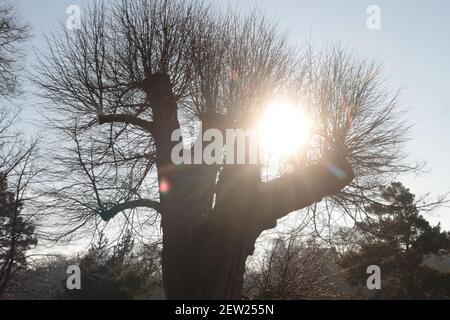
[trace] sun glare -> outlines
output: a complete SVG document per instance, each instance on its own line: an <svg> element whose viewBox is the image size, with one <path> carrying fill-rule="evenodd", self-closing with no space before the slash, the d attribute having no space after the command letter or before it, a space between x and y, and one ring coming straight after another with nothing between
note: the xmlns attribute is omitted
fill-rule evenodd
<svg viewBox="0 0 450 320"><path fill-rule="evenodd" d="M301 150L307 138L310 128L310 122L303 112L292 104L287 102L279 101L274 101L268 105L260 120L258 128L259 133L260 145L264 155L278 159L289 156Z"/></svg>

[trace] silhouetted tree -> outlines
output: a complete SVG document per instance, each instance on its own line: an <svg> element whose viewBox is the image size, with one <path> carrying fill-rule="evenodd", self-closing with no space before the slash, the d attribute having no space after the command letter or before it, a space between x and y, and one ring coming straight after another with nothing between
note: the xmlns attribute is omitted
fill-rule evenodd
<svg viewBox="0 0 450 320"><path fill-rule="evenodd" d="M74 299L138 299L142 299L151 297L154 290L161 286L159 255L159 249L154 246L141 248L136 252L132 238L132 234L128 231L119 242L111 248L107 240L102 233L98 240L78 262L82 272L81 277L81 290L66 290L65 296Z"/></svg>
<svg viewBox="0 0 450 320"><path fill-rule="evenodd" d="M25 268L27 263L26 256L26 252L37 244L37 239L34 233L35 228L32 222L27 220L27 216L21 215L22 205L22 201L18 196L20 193L9 191L6 179L4 175L0 174L0 297L6 287L12 275L19 270Z"/></svg>
<svg viewBox="0 0 450 320"><path fill-rule="evenodd" d="M441 273L423 262L427 255L441 255L450 253L450 233L442 232L439 225L432 227L420 214L420 208L426 209L429 205L418 203L412 193L400 183L395 182L381 190L381 197L384 202L375 202L368 207L367 212L371 215L365 221L358 223L356 227L360 234L360 238L357 242L357 247L347 252L342 259L342 265L349 270L349 279L355 286L365 286L367 277L366 268L371 265L378 265L381 269L382 280L381 285L381 290L376 290L374 297L388 299L448 299L450 295L450 274Z"/></svg>
<svg viewBox="0 0 450 320"><path fill-rule="evenodd" d="M349 287L346 283L343 269L338 265L339 255L334 249L322 243L313 237L302 237L296 231L286 237L280 236L273 240L272 246L266 251L262 260L255 268L250 268L246 275L244 297L252 299L288 300L311 299L342 299L351 297Z"/></svg>
<svg viewBox="0 0 450 320"><path fill-rule="evenodd" d="M15 300L53 300L62 298L66 287L66 280L68 275L66 274L67 266L74 263L74 259L67 259L63 256L42 254L42 255L27 256L27 268L22 268L15 273L14 277L5 290L2 299Z"/></svg>
<svg viewBox="0 0 450 320"><path fill-rule="evenodd" d="M17 300L46 300L79 299L95 300L102 299L149 299L162 298L162 281L160 261L160 248L157 243L150 245L135 245L131 233L126 233L116 244L112 244L101 233L98 240L92 245L88 251L80 256L72 256L53 254L36 254L29 256L27 260L33 259L31 264L28 268L19 270L15 275L14 280L9 286L2 298ZM66 282L68 277L66 270L69 265L79 265L81 269L81 290L68 290Z"/></svg>
<svg viewBox="0 0 450 320"><path fill-rule="evenodd" d="M21 134L13 129L19 113L7 106L7 99L17 94L19 88L17 77L19 71L18 60L22 57L19 44L28 38L28 26L22 23L14 6L1 3L0 8L0 133L0 296L15 273L26 265L26 251L37 243L34 233L34 226L30 215L22 212L25 199L25 192L30 181L37 171L33 164L35 157L37 141L27 143Z"/></svg>
<svg viewBox="0 0 450 320"><path fill-rule="evenodd" d="M26 142L20 133L15 132L12 127L17 115L10 116L9 109L0 110L0 230L0 296L5 289L13 274L26 266L26 251L37 244L37 240L34 234L35 228L34 226L36 218L34 211L28 209L23 211L23 204L32 198L27 193L31 182L40 171L35 165L37 153L37 140Z"/></svg>
<svg viewBox="0 0 450 320"><path fill-rule="evenodd" d="M144 221L153 221L156 213L160 214L163 237L162 265L167 298L237 298L241 296L246 258L253 253L255 241L262 231L275 227L278 220L292 212L312 205L327 196L334 203L326 208L341 207L349 212L388 174L411 168L399 164L406 128L397 118L396 97L392 97L382 88L379 69L375 64L335 48L323 53L298 55L271 21L255 12L247 18L233 11L219 12L199 1L125 1L115 4L98 2L84 12L80 31L63 29L63 35L50 37L48 52L44 53L35 80L48 104L51 121L61 131L59 144L63 147L54 164L56 187L48 193L53 200L47 208L70 226L63 234L98 226L98 217L108 221L121 213L127 223L142 220L135 214L145 215ZM175 129L193 127L196 120L202 120L203 129L251 128L269 100L280 93L308 106L315 128L306 152L286 174L270 181L261 181L261 165L173 165L170 152L178 142L170 141ZM189 152L193 152L188 139L184 139ZM352 184L355 170L357 177Z"/></svg>
<svg viewBox="0 0 450 320"><path fill-rule="evenodd" d="M18 87L17 84L17 72L21 69L17 62L19 61L22 56L19 44L28 38L29 34L29 27L25 24L21 22L17 9L12 5L6 4L3 0L0 4L0 96L15 94Z"/></svg>

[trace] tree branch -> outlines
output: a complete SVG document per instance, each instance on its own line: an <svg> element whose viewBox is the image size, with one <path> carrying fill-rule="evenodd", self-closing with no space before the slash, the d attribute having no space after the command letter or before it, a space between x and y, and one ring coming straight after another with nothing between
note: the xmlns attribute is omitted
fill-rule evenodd
<svg viewBox="0 0 450 320"><path fill-rule="evenodd" d="M116 205L109 209L101 211L100 214L101 218L105 221L109 221L111 219L116 215L121 212L128 209L134 209L140 207L150 208L155 210L159 212L160 210L160 206L159 202L147 199L138 199L140 200L135 200L129 201L119 204Z"/></svg>
<svg viewBox="0 0 450 320"><path fill-rule="evenodd" d="M277 219L279 219L296 210L305 208L319 201L323 198L338 193L345 187L351 183L355 175L349 163L345 159L337 161L324 160L303 170L292 173L270 182L264 184L262 190L261 196L259 200L260 206L265 214L266 222L271 226L275 225Z"/></svg>
<svg viewBox="0 0 450 320"><path fill-rule="evenodd" d="M153 133L153 122L145 120L142 119L136 116L127 114L114 114L110 115L98 115L99 124L112 123L118 122L135 125L149 132L149 133Z"/></svg>

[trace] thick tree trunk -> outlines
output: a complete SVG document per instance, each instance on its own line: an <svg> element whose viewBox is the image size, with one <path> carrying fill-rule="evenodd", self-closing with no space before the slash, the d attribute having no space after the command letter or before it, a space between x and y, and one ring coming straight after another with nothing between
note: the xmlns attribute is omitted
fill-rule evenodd
<svg viewBox="0 0 450 320"><path fill-rule="evenodd" d="M165 204L167 199L168 210L162 212L163 220L163 266L165 290L168 299L241 299L246 258L253 253L255 241L263 231L275 227L278 219L297 209L304 208L320 200L325 196L336 193L353 179L353 174L347 170L348 177L343 180L331 173L327 165L320 164L311 167L301 173L292 174L270 183L261 183L258 168L248 166L225 168L222 172L215 190L216 200L214 208L203 198L204 191L196 192L204 183L202 170L192 172L189 180L185 175L180 181L179 192L162 199ZM346 168L345 163L339 167Z"/></svg>
<svg viewBox="0 0 450 320"><path fill-rule="evenodd" d="M276 180L264 183L260 180L260 165L225 165L221 166L195 165L185 165L177 166L172 162L171 153L177 142L171 141L172 132L179 129L177 99L173 94L169 75L161 73L152 75L140 84L140 88L144 90L153 112L152 122L127 114L99 115L99 123L123 122L141 127L151 133L155 141L156 153L156 164L160 186L160 202L136 200L131 203L119 205L102 213L104 219L109 220L119 211L141 205L147 205L158 211L162 217L163 241L162 265L165 291L168 299L240 299L246 260L253 252L255 241L262 231L275 227L277 220L292 212L309 206L325 197L337 193L354 179L353 170L342 155L336 154L329 159L325 159L300 171L288 174ZM212 112L204 115L203 128L218 128L223 131L227 125L223 115L217 115ZM233 128L238 125L233 121L229 121Z"/></svg>
<svg viewBox="0 0 450 320"><path fill-rule="evenodd" d="M166 296L170 299L241 299L246 258L253 253L255 241L262 231L275 226L275 220L267 219L268 211L264 210L265 203L259 197L260 175L259 166L236 166L226 168L221 172L218 183L214 188L214 192L206 193L210 181L215 181L215 175L206 173L208 169L200 167L196 170L191 171L190 177L184 176L180 182L184 188L192 182L192 186L184 190L186 196L175 201L171 201L171 209L179 212L175 214L169 214L165 217L177 217L170 221L163 216L164 239L163 267ZM213 193L216 199L214 207L206 199L212 198ZM173 203L184 203L182 207L172 207ZM180 217L188 217L186 221L181 222ZM202 192L195 192L199 187ZM179 192L172 196L177 197Z"/></svg>
<svg viewBox="0 0 450 320"><path fill-rule="evenodd" d="M171 151L177 142L170 141L173 131L180 128L177 116L177 101L173 95L169 77L163 74L154 74L143 86L152 105L153 115L153 122L147 125L155 140L156 150L156 162L159 182L164 181L165 187L160 190L160 201L159 210L162 216L163 244L162 266L165 292L168 299L241 299L246 258L253 253L255 241L262 231L272 228L276 225L276 220L291 212L308 206L324 197L339 191L353 179L353 173L345 159L314 165L299 173L295 173L269 183L262 183L260 176L260 165L226 165L219 170L218 166L197 165L175 166L171 159ZM213 122L203 123L204 129L217 124Z"/></svg>
<svg viewBox="0 0 450 320"><path fill-rule="evenodd" d="M191 242L183 244L174 241L174 247L170 246L164 246L163 261L164 281L166 296L169 299L240 299L243 285L243 278L245 270L245 262L249 254L249 244L243 241L237 242L232 242L232 239L225 240L220 233L212 234L200 233L193 236ZM166 235L165 245L171 242L170 237Z"/></svg>

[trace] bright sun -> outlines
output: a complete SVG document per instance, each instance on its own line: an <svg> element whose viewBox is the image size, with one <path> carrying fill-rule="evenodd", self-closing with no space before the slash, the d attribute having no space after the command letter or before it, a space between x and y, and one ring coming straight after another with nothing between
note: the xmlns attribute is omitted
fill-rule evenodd
<svg viewBox="0 0 450 320"><path fill-rule="evenodd" d="M291 103L277 100L269 103L259 123L258 129L260 142L263 154L275 159L279 159L293 154L301 149L307 138L310 128L310 122L300 109L296 107Z"/></svg>

